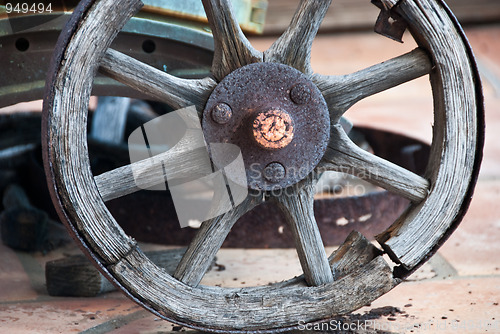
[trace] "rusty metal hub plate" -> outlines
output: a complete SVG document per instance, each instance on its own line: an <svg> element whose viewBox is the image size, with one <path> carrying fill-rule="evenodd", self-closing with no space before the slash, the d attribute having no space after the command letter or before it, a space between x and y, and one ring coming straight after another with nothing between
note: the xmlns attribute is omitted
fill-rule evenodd
<svg viewBox="0 0 500 334"><path fill-rule="evenodd" d="M285 65L274 63L255 63L243 67L229 74L216 86L209 99L204 110L202 126L207 143L225 143L237 145L241 151L246 170L248 186L254 189L267 191L287 187L299 181L309 174L321 159L326 149L329 138L330 120L327 105L320 91L302 72Z"/></svg>

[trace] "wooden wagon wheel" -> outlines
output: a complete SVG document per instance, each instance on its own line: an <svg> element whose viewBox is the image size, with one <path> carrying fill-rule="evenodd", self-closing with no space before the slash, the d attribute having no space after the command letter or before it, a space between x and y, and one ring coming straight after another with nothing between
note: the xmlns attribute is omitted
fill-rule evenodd
<svg viewBox="0 0 500 334"><path fill-rule="evenodd" d="M87 0L80 3L59 40L49 76L44 104L43 130L45 167L54 202L71 233L104 274L134 300L161 317L185 326L213 331L275 331L296 327L299 321L306 323L321 321L355 310L387 292L429 258L457 225L467 209L479 169L483 140L483 111L480 85L472 54L460 28L444 4L437 0L382 0L384 10L404 18L419 46L417 50L347 76L324 76L313 74L309 63L311 43L331 1L303 0L284 34L264 54L253 49L235 22L228 0L202 0L214 34L215 52L211 78L188 80L173 77L108 48L115 35L127 20L141 5L138 0ZM294 76L305 85L289 98L299 104L313 96L318 105L313 108L321 118L322 106L327 106L326 127L331 131L325 135L323 122L306 140L317 141L321 160L309 169L310 174L291 188L294 192L278 196L255 196L256 189L236 209L204 223L173 275L154 265L122 230L106 208L104 201L136 191L130 165L95 177L89 167L86 134L87 107L94 74L99 70L138 90L177 108L194 105L202 112L213 91L230 79L237 80L241 71L251 77L270 69L280 81L280 73ZM435 120L431 155L425 179L362 150L352 143L338 124L339 119L350 106L363 98L429 73L433 91ZM198 286L205 270L238 217L265 199L274 201L282 208L293 231L304 276L267 286L240 289ZM368 181L408 198L412 203L401 217L377 238L384 250L397 265L393 271L377 250L355 232L330 258L326 256L314 218L311 186L315 171L340 169L366 176ZM163 176L154 173L162 159L169 162L165 168L183 161L183 148L166 152L134 167L151 168L146 182L164 182ZM181 172L196 172L197 165L191 164ZM323 94L325 100L316 98L316 88ZM258 114L265 118L269 116L266 110ZM300 129L294 134L302 139ZM267 189L264 180L259 187Z"/></svg>

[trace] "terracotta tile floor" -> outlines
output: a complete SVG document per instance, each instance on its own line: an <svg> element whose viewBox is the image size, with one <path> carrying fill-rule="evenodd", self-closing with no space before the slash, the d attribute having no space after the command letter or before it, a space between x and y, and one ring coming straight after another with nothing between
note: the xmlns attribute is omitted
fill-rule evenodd
<svg viewBox="0 0 500 334"><path fill-rule="evenodd" d="M483 78L486 112L487 135L483 167L470 210L462 224L435 256L406 282L357 313L380 311L383 306L391 306L392 315L385 315L375 320L373 329L393 333L460 333L500 333L500 205L500 63L500 25L470 28L466 32L474 49ZM67 333L72 332L95 333L165 333L178 332L179 328L143 310L117 292L110 293L94 298L58 298L48 296L45 289L43 266L45 261L76 251L73 245L44 256L15 252L0 244L0 333ZM419 79L363 101L351 109L347 116L356 124L382 128L430 141L432 117L428 81ZM415 46L407 35L405 44L399 44L372 33L347 33L319 36L314 45L312 59L315 71L325 74L349 73L411 50ZM221 283L236 286L255 285L290 277L301 271L294 250L221 250L218 255L219 261L227 266L225 271L208 273L204 280L205 285ZM270 38L255 38L251 41L261 50L273 43Z"/></svg>

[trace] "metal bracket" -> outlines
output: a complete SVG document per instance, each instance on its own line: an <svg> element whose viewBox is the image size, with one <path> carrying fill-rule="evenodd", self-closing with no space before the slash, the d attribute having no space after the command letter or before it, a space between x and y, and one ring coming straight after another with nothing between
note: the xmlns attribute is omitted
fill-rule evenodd
<svg viewBox="0 0 500 334"><path fill-rule="evenodd" d="M371 3L378 7L381 11L379 15L375 24L374 31L384 36L399 42L403 43L402 37L408 26L408 23L398 14L392 8L388 8L381 0L371 0Z"/></svg>

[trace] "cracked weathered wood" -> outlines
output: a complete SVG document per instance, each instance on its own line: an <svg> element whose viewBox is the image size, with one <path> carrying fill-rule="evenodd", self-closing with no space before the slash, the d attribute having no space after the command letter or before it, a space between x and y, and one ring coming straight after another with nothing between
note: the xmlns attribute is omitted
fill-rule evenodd
<svg viewBox="0 0 500 334"><path fill-rule="evenodd" d="M360 233L356 231L352 231L345 240L327 259L332 271L334 280L338 280L356 271L363 266L368 264L377 257L381 255L382 251L377 248ZM275 283L271 286L261 286L260 289L277 290L287 286L307 286L304 275L303 274L284 281ZM258 286L253 289L259 288Z"/></svg>
<svg viewBox="0 0 500 334"><path fill-rule="evenodd" d="M228 74L237 69L250 63L261 62L263 58L261 52L254 49L241 30L233 12L232 7L229 0L202 0L214 38L214 57L211 71L215 78L220 81Z"/></svg>
<svg viewBox="0 0 500 334"><path fill-rule="evenodd" d="M100 64L100 72L136 90L149 96L158 101L163 102L176 109L192 106L196 106L197 110L202 111L208 98L216 84L214 80L210 78L198 79L184 79L173 76L135 59L112 49L108 49Z"/></svg>
<svg viewBox="0 0 500 334"><path fill-rule="evenodd" d="M298 255L305 277L306 282L310 285L316 286L332 282L333 276L325 251L319 230L316 221L313 208L315 191L314 186L316 182L313 178L309 177L296 187L290 187L279 196L271 197L280 207L289 226L293 236Z"/></svg>
<svg viewBox="0 0 500 334"><path fill-rule="evenodd" d="M426 47L433 56L436 69L431 74L431 84L435 101L434 114L433 139L427 173L432 184L431 191L424 201L414 206L402 216L386 231L379 235L377 239L394 260L404 265L406 269L411 269L424 259L446 233L462 210L462 204L468 193L475 164L477 147L478 111L475 80L467 52L463 45L462 37L444 9L431 0L407 0L398 4L397 12L406 18L418 43ZM395 5L396 0L384 0L385 5L389 7Z"/></svg>
<svg viewBox="0 0 500 334"><path fill-rule="evenodd" d="M195 288L179 285L178 281L160 271L139 251L134 251L109 268L118 275L120 282L138 298L150 301L154 307L158 307L167 315L183 323L188 322L192 325L216 328L225 331L237 329L242 330L257 330L266 328L287 327L298 324L299 318L308 323L312 319L328 319L334 314L342 314L365 305L372 300L388 291L400 281L393 279L391 270L383 258L379 257L345 277L335 282L313 287L304 287L300 285L287 286L274 291L272 286L267 287L231 288L209 287ZM174 313L162 306L167 305Z"/></svg>
<svg viewBox="0 0 500 334"><path fill-rule="evenodd" d="M321 170L330 170L347 173L353 175L404 197L415 202L419 202L426 198L429 191L429 181L422 177L393 163L372 154L362 149L352 142L339 124L331 127L330 142L328 146L319 168Z"/></svg>
<svg viewBox="0 0 500 334"><path fill-rule="evenodd" d="M102 201L88 200L99 196L88 161L87 132L87 121L89 100L94 76L99 66L100 60L123 24L143 5L139 0L119 0L112 2L101 1L89 10L82 10L83 2L68 24L76 25L75 20L79 20L78 28L70 37L67 47L61 49L51 64L59 71L50 74L48 80L50 89L46 94L44 105L44 116L47 120L43 125L42 132L50 133L44 143L45 165L50 165L48 179L52 177L60 181L57 191L52 193L54 201L60 204L60 208L64 213L60 214L61 219L72 215L73 233L84 238L90 243L103 263L114 263L136 246L134 241L118 226ZM71 32L72 27L64 32Z"/></svg>
<svg viewBox="0 0 500 334"><path fill-rule="evenodd" d="M110 278L138 302L165 318L180 324L223 331L236 330L259 331L297 326L299 320L306 322L319 321L350 312L371 302L394 287L399 282L381 256L358 268L331 283L305 287L302 280L282 287L278 285L238 289L200 286L195 288L181 282L153 263L139 249L132 238L126 235L104 205L90 169L86 138L87 110L93 77L106 50L116 33L140 3L132 0L84 0L76 9L68 29L64 30L49 79L47 95L44 108L44 132L47 137L44 143L45 163L54 201L72 233L102 266ZM466 66L464 60L466 47L453 37L456 32L447 15L437 3L429 0L419 0L420 8L411 0L400 3L399 8L407 18L421 46L433 55L436 68L431 73L436 109L436 116L432 157L428 175L432 184L430 194L417 205L410 207L406 215L384 234L389 237L379 239L394 258L410 268L435 246L457 215L469 186L471 171L470 159L475 153L476 120L470 67ZM360 257L361 263L350 262L348 250L337 263L337 269L357 266L372 256ZM171 96L172 101L179 104L186 102L181 92ZM234 20L222 18L222 28L234 26ZM207 1L214 11L210 21L215 21L220 9ZM452 38L437 34L436 30L451 33ZM156 87L157 92L169 96L161 90L176 87ZM84 8L86 3L92 4L92 8ZM355 242L349 247L358 250ZM352 147L356 155L364 156ZM223 38L219 31L215 38Z"/></svg>
<svg viewBox="0 0 500 334"><path fill-rule="evenodd" d="M330 255L329 260L335 280L339 279L347 275L370 262L378 256L382 255L382 251L377 248L359 232L353 231L348 236L342 245Z"/></svg>
<svg viewBox="0 0 500 334"><path fill-rule="evenodd" d="M266 62L277 62L291 66L306 74L312 74L310 62L311 50L312 44L321 23L330 5L331 0L302 0L299 5L289 25L285 31L272 45L268 50L264 52L264 57Z"/></svg>
<svg viewBox="0 0 500 334"><path fill-rule="evenodd" d="M251 191L243 202L232 210L212 219L203 222L200 228L174 273L173 277L190 286L197 286L203 277L214 258L218 250L219 250L231 229L238 219L244 214L262 202L262 195L257 192Z"/></svg>
<svg viewBox="0 0 500 334"><path fill-rule="evenodd" d="M313 75L313 81L318 87L322 93L329 108L331 121L334 123L338 121L343 114L353 105L360 100L430 73L432 65L428 54L422 48L418 48L410 52L351 74L337 76Z"/></svg>

